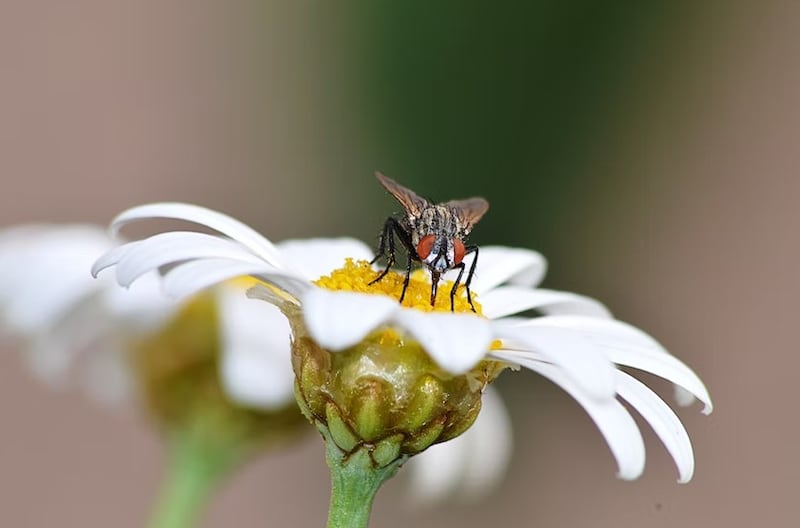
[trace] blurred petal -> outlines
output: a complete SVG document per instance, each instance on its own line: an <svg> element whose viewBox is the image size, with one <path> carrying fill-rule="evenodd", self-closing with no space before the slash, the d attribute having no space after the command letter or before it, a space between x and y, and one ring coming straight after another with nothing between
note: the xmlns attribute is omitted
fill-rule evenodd
<svg viewBox="0 0 800 528"><path fill-rule="evenodd" d="M631 376L621 371L617 371L618 391L619 396L630 404L649 423L672 457L678 469L680 483L685 483L691 480L694 470L694 458L692 446L688 434L679 419L664 401L645 385Z"/></svg>
<svg viewBox="0 0 800 528"><path fill-rule="evenodd" d="M471 314L432 312L428 313L410 309L401 309L394 314L393 319L399 327L403 328L417 340L431 357L443 368L454 374L464 374L484 358L492 340L492 334L489 321Z"/></svg>
<svg viewBox="0 0 800 528"><path fill-rule="evenodd" d="M113 282L110 277L102 277L95 282L102 283L101 302L105 311L104 316L111 319L118 328L138 333L155 331L169 319L179 306L175 300L164 295L160 278L157 273L151 272L141 277L128 288L121 288Z"/></svg>
<svg viewBox="0 0 800 528"><path fill-rule="evenodd" d="M373 252L367 245L357 239L349 238L317 238L319 239L289 240L278 243L277 246L285 260L291 265L292 269L297 269L307 280L315 280L344 265L346 257L355 260L373 260Z"/></svg>
<svg viewBox="0 0 800 528"><path fill-rule="evenodd" d="M473 455L470 460L465 477L464 488L467 494L475 497L487 494L497 487L506 474L511 457L513 445L513 437L510 417L500 396L491 386L487 386L482 398L482 409L475 423L467 432Z"/></svg>
<svg viewBox="0 0 800 528"><path fill-rule="evenodd" d="M502 284L516 285L526 287L535 287L542 279L546 271L546 261L542 255L532 250L499 246L482 246L479 251L479 259L471 286L474 291L483 294ZM471 259L467 264L467 270L471 263Z"/></svg>
<svg viewBox="0 0 800 528"><path fill-rule="evenodd" d="M87 345L87 335L80 333L76 334L70 330L61 330L53 328L52 332L31 336L25 347L24 361L38 380L52 387L61 388L67 384L70 370L80 349Z"/></svg>
<svg viewBox="0 0 800 528"><path fill-rule="evenodd" d="M589 396L599 400L613 398L616 392L615 383L615 367L604 352L591 341L576 333L564 329L527 326L511 327L497 326L495 335L503 340L503 348L489 353L494 357L526 365L525 361L545 361L558 366L563 374L571 379Z"/></svg>
<svg viewBox="0 0 800 528"><path fill-rule="evenodd" d="M0 316L13 332L25 334L42 330L54 324L70 310L72 306L96 292L101 286L92 279L89 271L93 260L112 245L104 231L96 227L81 225L53 226L34 225L3 230L0 240Z"/></svg>
<svg viewBox="0 0 800 528"><path fill-rule="evenodd" d="M227 286L218 291L223 349L221 370L222 382L228 395L239 403L247 406L270 410L283 407L294 399L293 386L294 378L290 357L290 330L288 322L281 312L272 305L245 297L243 292Z"/></svg>
<svg viewBox="0 0 800 528"><path fill-rule="evenodd" d="M539 362L524 361L522 365L549 379L568 393L584 408L600 430L617 462L619 479L633 480L639 477L644 470L645 460L645 448L641 434L635 422L625 408L615 399L597 400L586 396L585 392L555 366Z"/></svg>
<svg viewBox="0 0 800 528"><path fill-rule="evenodd" d="M181 220L208 227L237 241L268 263L276 267L286 269L279 252L272 243L256 231L243 223L225 214L202 207L185 203L163 202L143 205L126 210L115 218L111 225L112 232L115 236L123 226L134 221L155 219L159 218Z"/></svg>
<svg viewBox="0 0 800 528"><path fill-rule="evenodd" d="M496 319L510 315L534 309L550 314L568 314L610 318L611 314L603 304L591 298L571 293L542 289L533 289L510 286L499 286L480 296L479 300L482 306L483 314L490 319Z"/></svg>
<svg viewBox="0 0 800 528"><path fill-rule="evenodd" d="M310 335L320 346L336 352L353 346L359 342L373 330L386 322L393 313L400 310L397 301L386 296L324 290L319 288L313 288L301 297L305 322Z"/></svg>
<svg viewBox="0 0 800 528"><path fill-rule="evenodd" d="M130 365L126 362L127 357L121 353L112 353L106 348L102 353L93 354L87 360L87 364L84 373L84 386L90 398L94 401L104 405L115 406L130 401L135 393L135 385L131 377Z"/></svg>
<svg viewBox="0 0 800 528"><path fill-rule="evenodd" d="M433 445L421 453L412 457L406 464L408 469L406 474L411 481L408 487L412 498L416 502L428 504L444 500L449 496L457 493L459 487L463 482L465 468L469 461L471 456L478 456L471 449L467 436L472 430L472 427L460 436L456 438L443 443ZM488 460L492 459L484 452Z"/></svg>
<svg viewBox="0 0 800 528"><path fill-rule="evenodd" d="M120 335L126 330L117 328L100 297L92 296L72 305L69 311L48 327L26 336L24 359L28 365L39 379L51 387L62 388L70 384L77 375L81 381L94 382L93 372L99 370L111 370L111 363L117 359L121 360L122 349ZM127 395L127 387L121 387L116 390L112 387L119 379L108 378L109 384L100 388L98 395L109 397L100 403L113 403ZM93 396L95 387L84 385ZM107 361L104 356L114 357Z"/></svg>

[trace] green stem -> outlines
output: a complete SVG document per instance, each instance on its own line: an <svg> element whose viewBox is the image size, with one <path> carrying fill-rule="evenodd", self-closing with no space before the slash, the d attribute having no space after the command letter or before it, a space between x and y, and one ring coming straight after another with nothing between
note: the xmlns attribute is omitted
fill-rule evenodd
<svg viewBox="0 0 800 528"><path fill-rule="evenodd" d="M214 485L225 474L230 466L230 457L211 449L190 435L179 435L170 443L169 456L166 474L153 515L150 520L149 528L188 528L193 526L206 502Z"/></svg>
<svg viewBox="0 0 800 528"><path fill-rule="evenodd" d="M327 528L367 528L373 502L378 490L383 483L394 475L407 457L402 457L378 469L367 448L360 448L348 456L338 448L326 431L322 431L325 438L327 463L330 469L332 490Z"/></svg>

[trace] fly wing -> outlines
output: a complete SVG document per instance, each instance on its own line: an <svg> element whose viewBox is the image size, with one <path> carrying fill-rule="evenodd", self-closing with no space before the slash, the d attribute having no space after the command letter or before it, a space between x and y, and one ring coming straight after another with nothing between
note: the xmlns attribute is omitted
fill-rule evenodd
<svg viewBox="0 0 800 528"><path fill-rule="evenodd" d="M446 202L443 205L450 209L459 221L462 230L464 235L469 234L474 226L489 209L489 205L488 201L480 197L476 197L462 200L454 200Z"/></svg>
<svg viewBox="0 0 800 528"><path fill-rule="evenodd" d="M430 205L429 201L421 197L411 190L401 185L391 178L379 172L375 172L375 176L388 192L401 203L409 217L418 218L424 208Z"/></svg>

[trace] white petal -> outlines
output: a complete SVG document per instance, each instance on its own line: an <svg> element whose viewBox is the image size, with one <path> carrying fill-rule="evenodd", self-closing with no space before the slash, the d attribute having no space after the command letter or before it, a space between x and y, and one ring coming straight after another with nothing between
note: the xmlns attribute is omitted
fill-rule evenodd
<svg viewBox="0 0 800 528"><path fill-rule="evenodd" d="M463 481L465 466L470 462L470 456L477 456L471 453L469 441L466 437L472 429L469 429L462 435L452 440L439 444L433 445L423 452L411 458L406 465L408 469L406 473L411 482L408 487L413 500L418 503L429 504L446 499L449 495L454 495ZM484 460L492 460L490 455Z"/></svg>
<svg viewBox="0 0 800 528"><path fill-rule="evenodd" d="M113 243L99 227L81 225L51 226L43 225L19 226L3 231L0 237L0 317L11 327L12 331L24 334L44 330L66 314L72 307L100 289L102 285L93 280L89 274L91 263Z"/></svg>
<svg viewBox="0 0 800 528"><path fill-rule="evenodd" d="M46 334L33 336L30 342L26 343L25 353L23 358L35 377L41 382L51 387L61 388L67 384L70 371L73 367L78 349L85 344L84 336L76 336L63 332L54 332Z"/></svg>
<svg viewBox="0 0 800 528"><path fill-rule="evenodd" d="M249 262L265 263L236 242L216 236L193 232L169 232L155 235L139 242L136 246L129 250L117 264L116 274L119 285L128 286L140 276L150 271L157 270L163 266L184 261L201 258L226 258Z"/></svg>
<svg viewBox="0 0 800 528"><path fill-rule="evenodd" d="M542 255L532 250L499 246L481 246L479 252L479 258L471 288L479 294L483 294L502 284L516 285L526 287L533 287L541 281L546 271L546 261ZM471 263L471 256L465 260L468 270Z"/></svg>
<svg viewBox="0 0 800 528"><path fill-rule="evenodd" d="M113 248L100 255L91 267L91 275L96 278L103 270L116 265L131 251L141 244L141 241L133 241Z"/></svg>
<svg viewBox="0 0 800 528"><path fill-rule="evenodd" d="M618 466L618 477L629 481L638 478L644 470L645 460L645 448L641 433L633 419L624 407L615 399L598 400L587 397L584 391L568 378L555 366L538 362L532 362L526 361L521 364L549 379L570 394L587 412L600 430L615 458Z"/></svg>
<svg viewBox="0 0 800 528"><path fill-rule="evenodd" d="M510 417L503 401L493 387L488 386L483 394L481 412L473 425L465 434L470 442L472 455L467 466L467 472L464 484L464 489L467 494L475 497L487 494L497 487L506 474L513 450L513 437Z"/></svg>
<svg viewBox="0 0 800 528"><path fill-rule="evenodd" d="M542 289L533 289L510 286L499 286L480 296L479 300L482 306L484 315L490 319L494 319L534 309L550 314L568 314L610 318L611 314L603 304L591 298L571 293Z"/></svg>
<svg viewBox="0 0 800 528"><path fill-rule="evenodd" d="M149 273L139 278L130 288L122 288L113 282L110 277L101 277L97 282L104 282L106 278L111 283L103 286L101 302L104 308L105 316L127 331L138 333L144 333L155 332L171 318L180 305L175 300L164 295L160 276L156 273Z"/></svg>
<svg viewBox="0 0 800 528"><path fill-rule="evenodd" d="M706 387L697 375L687 366L669 353L649 335L630 325L621 321L579 316L549 316L532 319L525 326L533 326L567 328L577 331L592 341L604 351L613 362L645 371L654 374L683 387L697 397L705 406L703 412L707 415L714 409Z"/></svg>
<svg viewBox="0 0 800 528"><path fill-rule="evenodd" d="M492 340L492 334L489 321L471 314L435 312L423 312L411 309L401 309L395 313L393 319L399 327L403 328L417 340L438 365L454 374L461 374L467 372L486 356Z"/></svg>
<svg viewBox="0 0 800 528"><path fill-rule="evenodd" d="M563 373L577 384L589 396L596 399L604 399L613 398L615 394L615 374L616 368L605 353L591 341L576 333L565 329L526 326L509 328L502 325L495 325L495 335L503 340L503 349L491 352L492 356L518 363L523 359L546 361L559 367Z"/></svg>
<svg viewBox="0 0 800 528"><path fill-rule="evenodd" d="M290 330L288 322L278 309L269 304L245 297L244 291L227 286L221 288L217 295L219 301L223 349L221 373L223 386L230 397L243 405L269 410L281 408L291 403L294 397L293 388L294 377L290 357Z"/></svg>
<svg viewBox="0 0 800 528"><path fill-rule="evenodd" d="M233 239L242 244L255 254L270 264L278 268L287 269L279 252L272 243L252 228L225 214L195 205L180 203L152 203L129 209L120 214L113 220L111 228L114 235L126 224L136 221L161 218L181 220L208 227Z"/></svg>
<svg viewBox="0 0 800 528"><path fill-rule="evenodd" d="M679 472L679 483L685 483L691 480L694 470L694 456L690 439L684 427L676 415L663 400L645 385L631 376L621 371L617 371L618 391L619 396L628 402L651 426L674 460Z"/></svg>
<svg viewBox="0 0 800 528"><path fill-rule="evenodd" d="M261 278L280 287L296 296L310 288L310 284L293 276L289 276L267 264L262 262L250 262L220 258L210 258L189 262L175 267L166 274L163 279L163 288L167 294L176 298L182 298L195 293L210 286L238 277L253 276Z"/></svg>
<svg viewBox="0 0 800 528"><path fill-rule="evenodd" d="M386 322L394 312L400 310L398 302L387 296L325 290L320 288L313 288L301 297L305 322L310 335L319 345L332 351L339 351L355 345L373 330Z"/></svg>
<svg viewBox="0 0 800 528"><path fill-rule="evenodd" d="M165 303L153 277L143 278L132 291L119 288L110 276L94 280L90 274L91 263L115 244L103 227L67 224L25 226L0 232L0 313L14 326L13 331L25 337L25 358L33 370L45 383L61 386L75 380L100 403L114 403L129 395L131 386L126 376L122 342L134 332L146 331L161 323L172 312L174 303ZM148 319L149 325L141 324Z"/></svg>
<svg viewBox="0 0 800 528"><path fill-rule="evenodd" d="M674 396L673 396L677 404L682 407L687 407L692 405L696 400L695 396L690 392L679 385L673 385Z"/></svg>
<svg viewBox="0 0 800 528"><path fill-rule="evenodd" d="M78 303L71 305L70 310L47 327L29 335L25 350L25 358L35 374L44 382L52 386L61 386L66 385L80 355L90 350L114 354L118 351L110 323L105 317L104 306L95 298L91 297L82 300Z"/></svg>
<svg viewBox="0 0 800 528"><path fill-rule="evenodd" d="M352 238L320 238L318 239L296 240L289 240L278 243L277 246L286 261L292 268L298 270L307 280L315 280L343 266L347 257L356 260L373 260L373 252L367 245L360 241Z"/></svg>
<svg viewBox="0 0 800 528"><path fill-rule="evenodd" d="M411 458L408 463L408 474L411 480L410 491L416 502L431 503L456 494L463 500L471 500L488 494L499 484L506 472L512 449L511 422L502 400L490 385L483 394L481 410L475 422L465 433L454 439L431 447L422 453Z"/></svg>

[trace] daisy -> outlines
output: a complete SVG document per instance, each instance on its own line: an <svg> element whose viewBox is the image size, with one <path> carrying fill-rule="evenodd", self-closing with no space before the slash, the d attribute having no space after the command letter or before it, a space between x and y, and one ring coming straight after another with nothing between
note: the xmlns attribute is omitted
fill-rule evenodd
<svg viewBox="0 0 800 528"><path fill-rule="evenodd" d="M536 251L483 245L472 288L477 315L462 294L457 296L453 314L448 300L430 307L430 284L423 273L414 275L402 305L398 303L404 275L392 273L373 285L376 272L367 262L373 255L366 245L351 239L318 239L273 244L254 230L221 213L188 204L160 203L133 208L119 215L112 224L112 232L131 222L164 218L192 222L219 234L172 230L116 247L97 261L92 273L114 266L118 283L127 287L153 270L162 270L164 291L179 298L236 277L251 276L263 282L249 293L279 307L290 321L298 403L327 439L331 444L348 457L362 453L369 464L392 474L401 463L435 443L450 440L468 429L479 413L482 390L504 370L524 367L554 382L579 402L600 430L617 463L619 478L635 479L644 471L645 453L641 432L621 400L637 411L654 430L677 465L679 482L689 482L694 472L694 458L689 437L677 416L656 394L621 366L663 377L701 401L707 414L713 408L706 388L695 373L644 332L615 319L600 302L575 294L536 288L545 271L545 261Z"/></svg>
<svg viewBox="0 0 800 528"><path fill-rule="evenodd" d="M0 330L9 339L18 340L25 353L23 357L37 378L53 388L65 388L72 384L89 393L91 400L108 406L144 405L149 417L164 431L179 432L181 422L175 418L190 415L191 408L175 396L173 384L191 385L189 394L197 394L210 385L217 395L216 382L240 411L234 416L254 418L261 429L271 426L289 435L301 425L293 394L293 376L290 360L290 329L286 319L274 306L242 295L247 284L224 283L206 295L180 302L164 296L154 274L146 274L127 290L119 288L111 275L93 279L89 271L96 258L117 245L102 227L86 224L30 224L0 230ZM410 489L416 498L434 498L447 495L449 489L463 482L464 471L431 471L434 460L412 464ZM497 437L499 433L478 426L497 414L502 421L506 414L500 402L496 414L490 404L464 439L444 445L455 450L450 458L465 459L487 447L481 438ZM218 372L209 379L186 378L175 359L182 351L184 359L200 360L199 355L209 352L216 358ZM489 489L502 476L507 456L494 455L493 464L484 468L470 486L476 494ZM193 350L175 346L176 330L211 340ZM255 441L270 441L270 432L265 429ZM501 442L491 447L507 454ZM502 431L500 437L510 438L509 431ZM207 334L200 333L196 328L206 328ZM184 410L175 412L175 406L184 406Z"/></svg>
<svg viewBox="0 0 800 528"><path fill-rule="evenodd" d="M155 274L147 274L128 291L119 288L110 277L94 280L89 271L94 260L117 244L98 226L78 225L27 225L0 230L0 328L6 336L18 340L34 373L49 385L63 387L75 381L99 402L116 404L137 399L149 418L166 437L171 463L165 494L151 526L178 526L175 521L189 523L199 505L197 491L204 491L246 457L308 428L294 402L287 320L274 306L245 297L246 284L226 283L200 295L179 302L164 297Z"/></svg>

